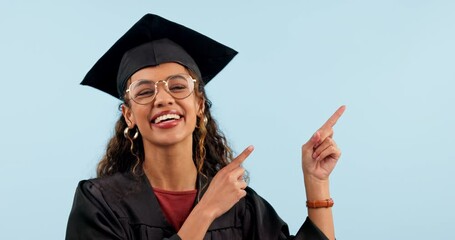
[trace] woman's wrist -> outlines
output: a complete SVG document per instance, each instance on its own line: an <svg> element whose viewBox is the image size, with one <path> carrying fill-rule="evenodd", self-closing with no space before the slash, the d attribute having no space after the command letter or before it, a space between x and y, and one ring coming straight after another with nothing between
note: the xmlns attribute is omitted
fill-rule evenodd
<svg viewBox="0 0 455 240"><path fill-rule="evenodd" d="M183 240L190 239L202 239L207 231L209 227L215 218L213 213L206 208L199 204L197 204L193 209L183 225L182 226L178 233L179 237Z"/></svg>
<svg viewBox="0 0 455 240"><path fill-rule="evenodd" d="M206 221L210 222L210 223L214 221L216 217L213 211L209 210L210 209L203 204L199 203L193 209L194 214L198 216L199 219L203 219Z"/></svg>
<svg viewBox="0 0 455 240"><path fill-rule="evenodd" d="M322 200L331 198L330 194L329 185L329 180L322 180L309 176L305 176L304 178L305 188L307 200L311 201L318 200Z"/></svg>

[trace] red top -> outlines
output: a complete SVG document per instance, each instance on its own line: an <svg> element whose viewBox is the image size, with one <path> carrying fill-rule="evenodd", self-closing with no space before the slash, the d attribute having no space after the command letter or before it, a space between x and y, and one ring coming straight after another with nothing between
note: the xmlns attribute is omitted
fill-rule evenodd
<svg viewBox="0 0 455 240"><path fill-rule="evenodd" d="M156 196L167 221L174 227L176 231L180 231L179 230L192 210L197 193L197 189L185 191L169 191L161 189L153 188L153 190Z"/></svg>

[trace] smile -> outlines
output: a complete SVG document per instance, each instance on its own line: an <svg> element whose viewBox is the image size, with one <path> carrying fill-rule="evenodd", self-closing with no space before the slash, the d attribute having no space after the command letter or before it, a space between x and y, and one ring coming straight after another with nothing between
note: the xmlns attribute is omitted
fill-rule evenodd
<svg viewBox="0 0 455 240"><path fill-rule="evenodd" d="M181 116L177 114L167 114L159 116L152 121L153 123L157 124L165 121L178 120L182 117Z"/></svg>

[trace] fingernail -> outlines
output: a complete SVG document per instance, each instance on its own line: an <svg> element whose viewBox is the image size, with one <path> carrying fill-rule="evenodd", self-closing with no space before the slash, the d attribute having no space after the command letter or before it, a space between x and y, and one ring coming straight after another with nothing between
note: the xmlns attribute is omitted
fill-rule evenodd
<svg viewBox="0 0 455 240"><path fill-rule="evenodd" d="M249 151L253 151L254 150L254 146L253 145L249 145L251 146L247 146L249 147L247 148Z"/></svg>
<svg viewBox="0 0 455 240"><path fill-rule="evenodd" d="M312 156L314 160L315 159L317 158L317 155L315 151Z"/></svg>

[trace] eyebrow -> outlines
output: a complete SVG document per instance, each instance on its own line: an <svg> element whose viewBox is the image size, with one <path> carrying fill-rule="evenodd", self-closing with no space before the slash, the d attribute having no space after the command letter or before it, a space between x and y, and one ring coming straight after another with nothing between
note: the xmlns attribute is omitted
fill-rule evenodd
<svg viewBox="0 0 455 240"><path fill-rule="evenodd" d="M137 83L138 81L137 86L139 86L147 84L155 84L155 82L151 80L145 79L141 79L137 81Z"/></svg>

